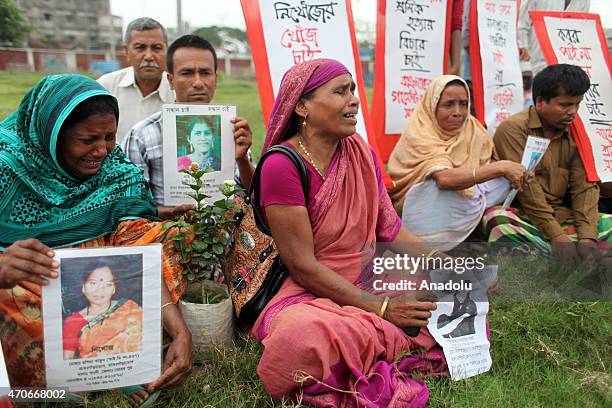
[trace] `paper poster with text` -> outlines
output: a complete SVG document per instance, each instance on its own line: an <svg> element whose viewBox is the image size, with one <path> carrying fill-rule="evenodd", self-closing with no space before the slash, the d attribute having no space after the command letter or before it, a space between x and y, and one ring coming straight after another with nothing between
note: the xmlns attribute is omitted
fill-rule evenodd
<svg viewBox="0 0 612 408"><path fill-rule="evenodd" d="M71 391L85 391L109 389L152 382L160 376L161 370L161 249L161 243L146 246L90 248L84 249L57 249L55 259L61 264L57 270L59 278L49 280L49 285L43 287L42 293L46 379L48 387L67 388Z"/></svg>
<svg viewBox="0 0 612 408"><path fill-rule="evenodd" d="M612 88L611 63L605 36L599 15L584 13L533 12L529 14L533 21L534 28L544 56L549 64L565 63L579 66L584 69L590 79L590 88L586 93L578 111L578 115L570 127L584 164L588 181L612 182Z"/></svg>
<svg viewBox="0 0 612 408"><path fill-rule="evenodd" d="M522 158L521 163L527 170L530 173L534 173L535 169L542 159L550 143L550 139L533 136L528 136ZM519 191L513 188L501 207L505 209L509 207Z"/></svg>
<svg viewBox="0 0 612 408"><path fill-rule="evenodd" d="M209 172L204 175L202 179L204 183L210 183L210 187L203 189L204 194L210 195L212 201L222 199L223 195L218 191L217 186L225 181L234 179L235 155L232 118L236 116L236 106L192 104L169 104L163 106L162 112L163 130L163 163L164 185L164 205L171 206L183 204L195 204L194 199L187 194L193 192L190 187L183 183L192 182L194 178L180 171L189 169L192 163L196 163L201 170L208 168Z"/></svg>
<svg viewBox="0 0 612 408"><path fill-rule="evenodd" d="M375 75L372 110L372 118L377 138L377 143L382 159L386 163L410 116L431 81L444 73L449 53L451 7L454 0L378 0L377 33L375 56Z"/></svg>
<svg viewBox="0 0 612 408"><path fill-rule="evenodd" d="M492 136L501 122L524 108L523 82L519 59L517 39L518 0L472 0L470 7L470 21L477 23L470 26L470 54L472 70L474 105L476 116L487 128Z"/></svg>
<svg viewBox="0 0 612 408"><path fill-rule="evenodd" d="M6 365L2 348L2 344L0 342L0 397L4 396L8 390L10 386Z"/></svg>
<svg viewBox="0 0 612 408"><path fill-rule="evenodd" d="M427 327L434 338L443 349L452 380L458 380L474 376L487 371L491 368L492 361L490 353L490 343L487 337L487 323L486 319L489 308L486 292L497 275L497 266L485 266L460 273L453 270L435 270L430 272L430 282L429 286L437 296L437 309L433 311Z"/></svg>

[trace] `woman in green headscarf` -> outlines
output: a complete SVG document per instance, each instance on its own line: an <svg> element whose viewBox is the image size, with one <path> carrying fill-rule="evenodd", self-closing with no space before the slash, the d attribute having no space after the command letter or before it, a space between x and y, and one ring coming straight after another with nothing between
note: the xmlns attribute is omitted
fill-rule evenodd
<svg viewBox="0 0 612 408"><path fill-rule="evenodd" d="M43 78L23 99L17 110L0 124L0 252L0 336L12 387L43 387L45 382L40 304L41 285L56 277L53 248L140 245L156 242L164 243L162 302L171 306L163 308L164 327L173 338L160 379L148 386L146 391L180 383L191 370L191 336L176 304L185 287L179 263L172 244L173 230L164 231L162 223L158 222L151 194L140 169L129 162L114 140L119 112L116 99L94 80L80 75L55 75ZM143 391L131 395L137 404L147 399L148 393Z"/></svg>

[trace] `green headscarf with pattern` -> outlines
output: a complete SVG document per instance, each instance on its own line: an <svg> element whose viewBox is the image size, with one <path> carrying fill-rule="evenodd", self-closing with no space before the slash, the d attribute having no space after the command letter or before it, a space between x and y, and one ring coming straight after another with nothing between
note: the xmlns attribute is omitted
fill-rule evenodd
<svg viewBox="0 0 612 408"><path fill-rule="evenodd" d="M61 166L58 157L59 134L63 124L73 110L93 96L106 95L116 104L116 99L94 80L80 75L54 75L43 78L24 97L17 110L0 124L0 251L18 240L35 238L52 247L68 246L93 239L114 232L120 220L141 217L156 219L156 211L149 188L144 179L142 170L128 161L123 152L118 146L107 156L96 174L84 180L73 177Z"/></svg>

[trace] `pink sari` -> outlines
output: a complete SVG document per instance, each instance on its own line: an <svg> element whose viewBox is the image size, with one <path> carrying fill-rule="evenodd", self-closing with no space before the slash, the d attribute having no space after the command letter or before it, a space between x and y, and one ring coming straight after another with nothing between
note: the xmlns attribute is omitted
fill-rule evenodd
<svg viewBox="0 0 612 408"><path fill-rule="evenodd" d="M396 326L372 313L350 306L339 306L329 299L317 298L289 277L255 324L252 333L264 345L264 352L258 367L258 373L265 388L274 398L295 398L301 396L305 403L315 406L419 407L425 405L429 396L425 382L410 378L415 369L423 375L442 375L448 373L442 351L425 328L418 337L408 337ZM369 147L360 136L355 135L342 140L339 147L339 159L330 167L328 176L308 208L312 224L316 259L349 281L358 285L364 259L372 258L377 236L381 238L381 223L394 231L393 239L398 232L394 225L397 218L385 189L379 189L374 161ZM412 355L394 364L395 359L416 349L425 353Z"/></svg>

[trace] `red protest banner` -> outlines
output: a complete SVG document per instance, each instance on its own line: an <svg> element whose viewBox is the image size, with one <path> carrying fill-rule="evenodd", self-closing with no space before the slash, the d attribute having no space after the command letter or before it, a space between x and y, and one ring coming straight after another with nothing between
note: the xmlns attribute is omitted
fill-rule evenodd
<svg viewBox="0 0 612 408"><path fill-rule="evenodd" d="M358 96L360 100L360 110L358 115L357 132L366 139L378 154L378 149L369 115L358 46L355 33L350 0L331 0L327 1L313 0L288 0L280 2L253 0L241 0L242 7L247 29L248 38L250 42L265 122L267 126L273 103L283 75L292 65L317 58L333 58L343 63L351 73L357 85ZM383 177L386 185L390 185L391 181L383 168Z"/></svg>

